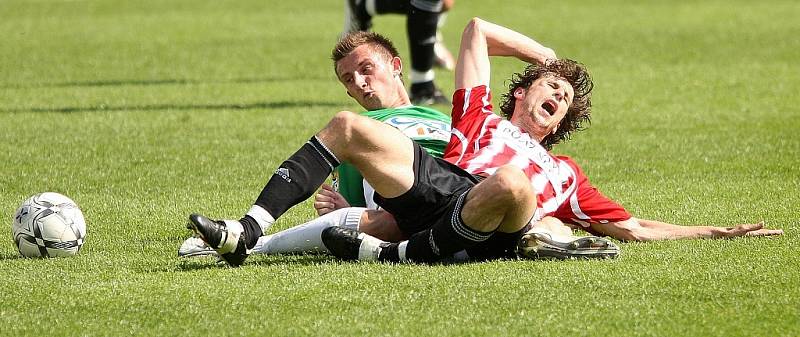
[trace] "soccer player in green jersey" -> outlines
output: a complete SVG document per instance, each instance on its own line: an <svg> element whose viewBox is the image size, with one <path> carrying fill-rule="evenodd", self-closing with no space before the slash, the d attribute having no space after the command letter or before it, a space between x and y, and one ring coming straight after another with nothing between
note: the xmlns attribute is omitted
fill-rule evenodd
<svg viewBox="0 0 800 337"><path fill-rule="evenodd" d="M402 65L397 50L389 40L379 34L367 32L354 32L343 37L334 48L332 58L337 68L340 62L347 62L354 58L349 55L358 56L355 66L358 70L354 73L342 74L337 70L337 75L347 91L366 110L362 115L391 125L422 146L429 154L440 157L450 139L450 117L434 109L412 105L402 81ZM272 235L261 236L251 253L271 254L301 252L327 251L322 244L319 234L323 229L335 225L342 225L363 231L388 240L399 240L405 238L396 226L382 226L388 222L395 223L388 213L379 211L371 197L374 192L355 168L344 162L334 173L334 183L338 188L325 185L318 198L325 198L326 193L338 198L336 208L316 207L320 217L303 224ZM195 256L217 254L196 236L186 240L179 250L179 256ZM376 69L385 63L384 58L389 59L395 67L392 78L387 80L375 75ZM363 217L365 226L358 226Z"/></svg>

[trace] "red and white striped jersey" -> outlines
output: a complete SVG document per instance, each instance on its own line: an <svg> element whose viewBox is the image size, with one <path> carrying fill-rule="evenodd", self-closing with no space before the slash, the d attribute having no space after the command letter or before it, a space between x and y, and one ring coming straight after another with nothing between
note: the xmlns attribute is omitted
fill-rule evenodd
<svg viewBox="0 0 800 337"><path fill-rule="evenodd" d="M526 132L492 112L491 93L486 85L456 91L453 96L452 129L451 139L444 152L444 158L472 174L489 176L495 173L498 168L505 165L513 165L519 167L529 178L536 196L537 204L534 221L549 215L566 222L584 225L627 220L631 217L623 207L604 196L593 187L580 169L570 158L553 156Z"/></svg>

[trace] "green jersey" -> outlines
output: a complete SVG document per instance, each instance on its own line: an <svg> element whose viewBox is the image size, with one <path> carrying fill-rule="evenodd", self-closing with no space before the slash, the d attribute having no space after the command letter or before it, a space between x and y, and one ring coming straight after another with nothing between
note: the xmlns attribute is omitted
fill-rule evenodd
<svg viewBox="0 0 800 337"><path fill-rule="evenodd" d="M430 154L437 157L441 157L446 146L450 139L451 121L450 117L436 110L424 107L413 106L408 107L384 109L364 112L361 115L383 122L396 128L423 147ZM357 170L346 162L338 167L334 177L334 185L352 207L365 207L374 206L371 197L364 197L372 194L372 190Z"/></svg>

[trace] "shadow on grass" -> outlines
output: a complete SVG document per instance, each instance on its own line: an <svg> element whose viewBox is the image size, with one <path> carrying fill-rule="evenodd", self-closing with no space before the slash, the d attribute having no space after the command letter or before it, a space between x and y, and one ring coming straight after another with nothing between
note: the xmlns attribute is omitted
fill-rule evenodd
<svg viewBox="0 0 800 337"><path fill-rule="evenodd" d="M19 253L15 252L13 253L0 253L0 260L14 260L23 259L23 258Z"/></svg>
<svg viewBox="0 0 800 337"><path fill-rule="evenodd" d="M240 78L215 80L211 79L202 80L184 79L152 79L148 80L132 79L81 81L53 82L54 83L22 83L16 84L12 83L6 84L0 84L0 88L29 88L52 87L95 87L118 86L145 86L168 85L184 85L207 84L224 84L228 83L232 84L241 83L268 83L273 82L296 81L300 79L297 77L254 77L252 78ZM303 77L302 80L329 80L329 77Z"/></svg>
<svg viewBox="0 0 800 337"><path fill-rule="evenodd" d="M297 101L281 101L279 102L261 102L237 104L188 104L184 105L178 104L131 105L123 106L104 106L106 105L83 107L67 107L33 108L5 109L0 110L0 113L16 113L23 112L46 113L67 113L90 112L129 111L147 111L170 110L240 110L294 108L315 106L330 107L343 107L340 102Z"/></svg>
<svg viewBox="0 0 800 337"><path fill-rule="evenodd" d="M280 265L309 266L329 264L336 265L363 264L365 262L353 261L343 261L331 255L321 253L319 254L297 253L299 254L271 255L251 255L242 267L254 266L261 267ZM232 268L215 257L207 256L206 257L184 258L178 258L181 260L176 264L165 267L164 266L145 269L139 271L146 273L177 272L187 272L211 269ZM438 263L426 264L418 264L427 268L441 268L464 267L469 268L475 264L488 263L499 263L513 261L526 261L521 259L499 259L501 260L481 261L443 261ZM402 264L386 263L389 265L404 265Z"/></svg>
<svg viewBox="0 0 800 337"><path fill-rule="evenodd" d="M298 254L294 255L278 255L262 256L256 255L248 258L243 267L252 266L294 265L307 266L329 263L341 263L341 261L332 256L325 254ZM178 263L168 266L156 266L139 270L141 273L188 272L210 269L231 268L223 262L218 260L215 256L207 256L206 257L178 258Z"/></svg>

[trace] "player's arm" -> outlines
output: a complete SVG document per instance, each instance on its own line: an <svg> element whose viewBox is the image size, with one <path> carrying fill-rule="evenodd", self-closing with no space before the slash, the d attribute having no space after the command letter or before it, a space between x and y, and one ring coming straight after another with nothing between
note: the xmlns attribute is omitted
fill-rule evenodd
<svg viewBox="0 0 800 337"><path fill-rule="evenodd" d="M747 236L772 236L784 234L782 229L765 229L763 222L755 224L741 224L731 227L705 226L688 226L678 225L652 220L631 218L624 221L603 223L605 224L595 223L590 225L593 231L625 241L648 241L678 239L704 239L729 238Z"/></svg>
<svg viewBox="0 0 800 337"><path fill-rule="evenodd" d="M467 25L463 32L458 60L456 65L455 84L457 89L474 87L480 85L489 85L490 71L489 56L505 56L514 57L529 63L544 63L549 59L555 59L556 56L552 49L545 47L532 39L513 30L474 17Z"/></svg>

